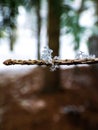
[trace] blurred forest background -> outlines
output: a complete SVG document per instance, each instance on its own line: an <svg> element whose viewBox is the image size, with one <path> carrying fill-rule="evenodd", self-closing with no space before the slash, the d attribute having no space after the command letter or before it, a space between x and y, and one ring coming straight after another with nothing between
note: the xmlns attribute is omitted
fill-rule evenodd
<svg viewBox="0 0 98 130"><path fill-rule="evenodd" d="M0 73L0 130L48 130L98 130L98 95L97 93L98 89L97 85L98 71L98 65L92 65L90 66L75 66L71 68L67 69L60 69L60 68L53 72L50 71L49 67L37 67L32 69L28 72L24 74L19 72L13 74L7 71L4 73ZM61 47L61 42L60 38L65 35L66 42L68 38L73 46L73 50L77 53L80 48L81 43L85 42L87 46L89 54L95 54L96 57L98 57L98 0L35 0L0 0L0 39L7 39L7 43L9 46L10 51L14 51L14 47L16 43L17 39L17 27L18 29L17 19L20 13L25 9L30 19L27 24L31 29L31 34L35 35L37 43L37 59L40 59L41 49L42 44L43 40L42 41L43 33L42 35L43 25L46 29L46 42L53 51L53 56L59 56L59 52ZM88 12L91 13L91 17L90 21L82 20L83 16L87 14ZM42 8L45 8L44 12L46 12L45 18L42 14ZM21 49L21 52L24 48L24 45ZM91 22L91 25L88 23Z"/></svg>

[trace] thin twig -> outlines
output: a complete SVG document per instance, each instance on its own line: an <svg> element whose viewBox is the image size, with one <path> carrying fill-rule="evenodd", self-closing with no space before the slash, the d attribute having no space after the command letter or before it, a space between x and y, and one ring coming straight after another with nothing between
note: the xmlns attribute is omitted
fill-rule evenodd
<svg viewBox="0 0 98 130"><path fill-rule="evenodd" d="M75 59L69 60L71 59L59 60L52 60L52 63L47 63L46 61L42 60L17 60L9 59L4 61L3 64L8 65L48 65L46 66L50 65L51 67L52 64L57 65L70 65L85 64L94 64L98 63L98 58L93 58L95 59Z"/></svg>

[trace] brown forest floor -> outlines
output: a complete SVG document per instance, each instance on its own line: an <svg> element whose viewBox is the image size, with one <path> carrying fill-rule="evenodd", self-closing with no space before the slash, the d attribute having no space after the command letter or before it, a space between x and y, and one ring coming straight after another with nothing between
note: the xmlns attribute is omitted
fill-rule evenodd
<svg viewBox="0 0 98 130"><path fill-rule="evenodd" d="M64 91L60 91L52 93L41 93L41 90L43 90L44 82L43 78L44 73L44 69L38 68L35 69L28 73L24 75L14 77L12 76L8 76L4 74L0 74L0 130L98 130L98 71L93 68L95 67L77 67L68 69L64 70L61 70L61 80L62 90Z"/></svg>

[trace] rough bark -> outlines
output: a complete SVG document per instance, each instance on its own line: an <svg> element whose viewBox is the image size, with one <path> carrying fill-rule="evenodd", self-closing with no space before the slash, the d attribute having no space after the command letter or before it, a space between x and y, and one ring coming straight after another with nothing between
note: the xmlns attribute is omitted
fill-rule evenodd
<svg viewBox="0 0 98 130"><path fill-rule="evenodd" d="M98 62L98 58L94 58L90 59L84 58L86 59L76 59L68 60L70 59L60 60L53 60L52 63L48 63L42 60L15 60L9 59L4 61L3 63L6 65L41 65L52 66L54 63L54 67L56 65L71 65L86 64L97 64Z"/></svg>

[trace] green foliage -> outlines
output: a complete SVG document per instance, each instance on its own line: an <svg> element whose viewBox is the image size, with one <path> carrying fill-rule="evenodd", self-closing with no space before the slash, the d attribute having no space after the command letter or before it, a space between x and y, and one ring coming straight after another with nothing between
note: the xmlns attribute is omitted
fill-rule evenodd
<svg viewBox="0 0 98 130"><path fill-rule="evenodd" d="M13 44L14 46L15 40L13 40L15 36L13 32L15 31L17 25L16 24L16 17L18 14L18 7L21 5L26 7L30 1L31 0L27 1L29 0L0 0L0 38L4 38L2 37L7 36L9 38L10 42L10 48L14 48L12 46ZM8 35L3 35L6 33Z"/></svg>
<svg viewBox="0 0 98 130"><path fill-rule="evenodd" d="M79 10L74 9L70 4L66 4L65 6L64 4L63 11L61 19L61 28L65 27L65 34L68 35L66 34L70 34L74 37L73 38L74 41L72 42L76 44L74 44L74 48L75 50L79 49L81 39L86 29L86 28L81 26L79 23L81 12L80 14Z"/></svg>
<svg viewBox="0 0 98 130"><path fill-rule="evenodd" d="M96 7L95 5L97 11L95 12L98 12L98 1L96 0L80 0L82 1L80 6L79 9L74 9L72 5L72 2L76 1L74 0L52 0L53 4L50 6L53 6L54 10L54 16L56 13L60 16L61 16L60 23L61 21L61 28L65 28L65 35L70 34L73 36L74 49L76 50L79 49L80 43L84 33L86 31L86 27L82 27L79 23L80 17L82 12L86 9L87 9L86 4L86 3L90 1L94 3L95 3ZM10 34L9 32L12 32L16 27L16 17L18 14L18 8L21 4L23 6L28 10L30 10L34 5L36 8L39 0L0 0L0 38L6 36L4 35L5 33L3 32L7 32L9 34Z"/></svg>
<svg viewBox="0 0 98 130"><path fill-rule="evenodd" d="M3 31L7 29L8 27L13 28L15 27L15 24L16 20L15 22L15 17L18 13L18 5L19 3L18 2L19 0L15 2L14 0L10 1L12 0L0 0L0 17L1 15L0 24L0 31Z"/></svg>

